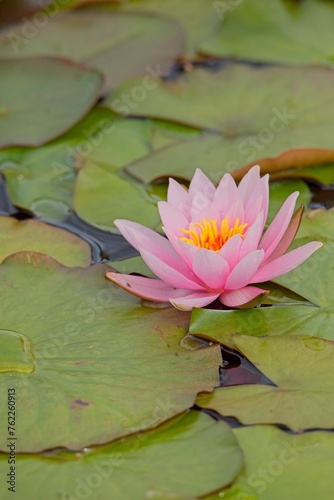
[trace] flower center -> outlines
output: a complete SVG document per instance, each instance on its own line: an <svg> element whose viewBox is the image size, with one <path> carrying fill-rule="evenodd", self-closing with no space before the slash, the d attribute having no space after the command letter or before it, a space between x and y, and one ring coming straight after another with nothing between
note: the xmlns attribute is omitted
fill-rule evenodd
<svg viewBox="0 0 334 500"><path fill-rule="evenodd" d="M188 229L182 229L181 231L188 236L180 237L180 240L196 246L200 248L204 248L218 252L227 241L235 235L239 234L244 238L244 231L247 226L247 223L241 225L238 217L236 220L233 227L230 227L228 221L229 217L227 215L221 222L220 226L217 225L217 221L212 219L206 220L208 219L203 218L201 223L191 223Z"/></svg>

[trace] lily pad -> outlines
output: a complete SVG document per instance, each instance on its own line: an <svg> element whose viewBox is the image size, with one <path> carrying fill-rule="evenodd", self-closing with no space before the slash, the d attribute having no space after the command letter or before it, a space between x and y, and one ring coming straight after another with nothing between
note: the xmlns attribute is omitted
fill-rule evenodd
<svg viewBox="0 0 334 500"><path fill-rule="evenodd" d="M173 145L128 167L127 171L146 182L180 172L183 178L190 180L197 166L206 164L205 172L219 178L227 171L257 163L265 170L277 171L299 167L301 177L303 166L332 162L334 158L332 120L334 109L334 71L326 68L259 67L231 63L214 72L199 68L181 75L177 79L163 82L141 102L137 103L136 107L131 107L125 98L141 81L133 80L121 86L109 95L106 102L115 111L125 115L164 119L214 132L184 144Z"/></svg>
<svg viewBox="0 0 334 500"><path fill-rule="evenodd" d="M29 374L14 370L0 374L3 387L14 387L18 395L17 408L20 419L17 452L35 452L54 447L78 449L95 444L101 444L117 438L153 427L191 407L198 392L211 390L218 384L218 369L221 359L219 345L189 353L179 345L187 331L189 316L171 307L159 309L142 306L139 300L107 281L104 275L111 267L99 264L86 269L65 267L45 255L34 253L17 253L4 261L0 267L0 300L2 309L0 328L4 337L10 332L25 338L29 349L22 351L21 342L17 339L17 347L31 369ZM6 408L3 404L0 410L1 420L7 418ZM6 451L6 436L1 437L1 449ZM2 359L7 362L6 352L2 352Z"/></svg>
<svg viewBox="0 0 334 500"><path fill-rule="evenodd" d="M79 216L90 224L108 231L117 231L113 222L117 218L131 219L153 228L157 227L160 221L156 205L157 201L161 199L154 191L123 172L120 168L134 160L149 154L149 152L166 144L176 143L181 140L188 140L198 133L190 128L167 123L151 120L123 119L119 117L112 121L111 127L103 126L101 130L91 135L89 142L86 146L87 154L78 154L77 161L77 167L78 173L75 186L74 197L74 207ZM104 110L105 114L110 114L110 110Z"/></svg>
<svg viewBox="0 0 334 500"><path fill-rule="evenodd" d="M141 76L141 84L139 89L134 89L131 98L136 102L142 98L143 94L151 91L156 85L156 78L169 72L177 58L183 54L184 38L181 27L173 20L153 15L136 14L115 12L108 9L83 9L64 11L48 18L46 30L32 24L31 30L34 34L25 34L25 23L19 23L0 35L0 57L7 58L46 56L51 57L61 57L85 63L100 70L105 75L105 89L114 88L131 77ZM75 96L80 95L80 91L76 88ZM48 75L52 83L52 78Z"/></svg>
<svg viewBox="0 0 334 500"><path fill-rule="evenodd" d="M229 500L266 500L299 499L308 500L333 498L334 488L331 473L331 465L334 459L334 433L317 431L298 435L289 434L272 426L255 426L239 428L233 430L243 450L245 458L245 468L230 488L224 490L217 494L206 497L206 500L218 500L222 498Z"/></svg>
<svg viewBox="0 0 334 500"><path fill-rule="evenodd" d="M41 145L59 136L68 130L86 114L95 103L100 92L102 80L100 73L66 61L62 59L49 58L34 58L18 60L0 60L0 77L1 97L0 120L0 148L17 145L24 146L36 146ZM29 116L29 126L27 126L27 116ZM58 85L61 79L62 85Z"/></svg>
<svg viewBox="0 0 334 500"><path fill-rule="evenodd" d="M220 20L215 11L210 0L184 0L181 2L178 0L165 0L162 2L159 0L128 0L120 4L122 11L153 13L175 18L184 28L186 36L186 44L185 55L190 58L194 58L198 52L198 48L201 43L215 35L218 31L220 26Z"/></svg>
<svg viewBox="0 0 334 500"><path fill-rule="evenodd" d="M307 64L316 64L323 63L332 65L334 60L333 23L334 9L330 2L318 0L307 0L302 2L277 0L266 2L259 0L248 0L245 2L241 1L233 2L215 1L216 11L223 21L220 32L217 36L203 42L200 48L201 52L211 56L272 63ZM315 19L321 30L321 37L314 28Z"/></svg>
<svg viewBox="0 0 334 500"><path fill-rule="evenodd" d="M71 499L78 498L110 498L120 500L152 498L196 498L230 484L238 474L242 466L243 459L241 450L233 433L225 423L215 421L207 415L193 411L174 419L152 431L125 438L117 442L97 448L86 449L77 453L65 453L57 450L38 456L26 455L17 457L20 479L17 485L17 493L27 491L36 500L44 500L46 490L50 499L63 498ZM5 478L8 467L7 461L4 457L0 462L0 469ZM11 491L3 498L10 498Z"/></svg>
<svg viewBox="0 0 334 500"><path fill-rule="evenodd" d="M131 273L135 273L151 277L156 277L143 260L141 256L136 256L138 257L134 257L120 261L115 261L107 263L116 270L121 273L126 274Z"/></svg>
<svg viewBox="0 0 334 500"><path fill-rule="evenodd" d="M334 369L333 365L334 343L312 337L289 335L282 335L273 337L257 338L246 336L234 336L234 346L262 371L275 385L248 384L244 385L225 387L218 389L211 395L199 396L195 402L198 406L215 410L225 416L234 416L244 424L281 424L299 432L304 429L313 428L334 428L334 407L331 396L334 389Z"/></svg>
<svg viewBox="0 0 334 500"><path fill-rule="evenodd" d="M43 253L52 257L64 265L71 267L79 266L86 267L90 265L91 259L91 251L89 245L83 240L77 236L66 231L35 220L25 220L20 222L15 219L10 217L0 216L0 263L8 256L14 253L22 251L30 251Z"/></svg>
<svg viewBox="0 0 334 500"><path fill-rule="evenodd" d="M124 119L105 108L97 107L67 133L54 141L40 148L10 148L0 152L0 170L5 176L11 199L16 206L29 210L39 217L45 219L61 220L66 219L73 208L73 195L77 171L83 171L87 162L94 171L93 176L97 178L102 168L113 175L126 164L146 155L151 151L166 145L193 138L198 132L190 128L169 123L151 120ZM90 195L90 186L80 182L76 192L80 214L84 218L87 211L89 221L98 226L99 213L102 198L109 200L119 192L108 176L109 182L100 188L103 192L101 198L95 198L93 204L85 212L86 192ZM127 176L121 174L120 179L126 189L125 181L133 184L129 186L130 192L134 184L138 186L136 194L140 194L140 202L152 212L152 205L160 197L155 195L156 189L142 186ZM117 204L117 213L106 212L104 219L105 223L110 221L113 228L113 220L119 216Z"/></svg>
<svg viewBox="0 0 334 500"><path fill-rule="evenodd" d="M131 178L125 179L120 178L117 174L100 166L94 162L88 161L80 171L77 177L74 196L74 206L76 211L81 218L93 225L107 231L109 230L117 232L114 222L115 218L130 219L135 222L139 222L150 227L156 227L159 223L160 219L156 204L145 197L145 191L139 184L132 181Z"/></svg>

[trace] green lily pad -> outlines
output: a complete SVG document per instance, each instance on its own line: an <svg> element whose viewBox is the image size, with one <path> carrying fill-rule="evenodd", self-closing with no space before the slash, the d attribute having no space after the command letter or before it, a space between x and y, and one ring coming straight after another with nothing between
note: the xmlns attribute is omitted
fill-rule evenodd
<svg viewBox="0 0 334 500"><path fill-rule="evenodd" d="M152 150L179 141L193 138L198 132L190 128L163 122L149 120L123 119L107 109L98 107L93 110L71 130L56 140L40 148L10 148L0 152L0 171L4 174L12 203L17 206L33 212L38 218L64 220L73 209L73 195L77 170L84 167L86 161L92 159L96 165L95 176L99 173L101 166L112 173L117 169L147 154ZM139 186L144 198L150 206L155 199L149 189ZM105 187L105 197L113 197L115 186L109 183ZM95 199L89 219L94 222L95 209L99 204L99 199ZM110 215L112 221L120 215L115 213ZM81 194L85 195L85 188Z"/></svg>
<svg viewBox="0 0 334 500"><path fill-rule="evenodd" d="M331 473L331 465L334 459L334 435L329 432L316 431L298 435L289 434L272 426L256 426L235 429L233 430L243 450L245 458L245 468L231 487L213 495L207 496L205 500L218 500L222 498L229 500L270 500L295 499L312 500L316 498L325 500L333 497L334 489Z"/></svg>
<svg viewBox="0 0 334 500"><path fill-rule="evenodd" d="M195 57L201 43L215 35L218 31L220 26L220 20L212 6L212 2L205 0L184 0L181 2L177 0L165 0L162 2L159 0L132 0L121 3L121 11L153 13L175 18L184 28L186 36L186 44L185 55L190 58Z"/></svg>
<svg viewBox="0 0 334 500"><path fill-rule="evenodd" d="M104 127L105 133L118 118L115 114L101 108L94 108L86 117L73 127L70 131L48 144L38 148L11 148L0 151L0 171L4 174L12 203L21 208L31 211L38 217L61 220L68 216L72 208L72 201L76 172L76 166L78 157L93 150L96 143L96 136L103 135L100 130Z"/></svg>
<svg viewBox="0 0 334 500"><path fill-rule="evenodd" d="M268 214L267 223L270 223L278 212L284 202L290 194L296 191L299 191L299 196L297 200L297 205L308 205L311 200L311 193L306 183L299 180L290 180L288 181L279 181L271 182L269 186L269 210Z"/></svg>
<svg viewBox="0 0 334 500"><path fill-rule="evenodd" d="M325 68L263 67L254 67L242 64L226 64L222 69L213 71L196 68L172 81L163 82L141 102L134 107L127 104L125 97L141 82L133 80L121 86L109 95L106 102L113 110L125 115L158 118L210 130L216 134L204 134L194 141L173 145L127 167L127 171L145 182L179 173L189 181L198 165L205 165L205 172L219 179L226 171L259 163L264 171L276 172L297 167L302 177L302 167L333 161L334 156L331 125L334 108L334 71Z"/></svg>
<svg viewBox="0 0 334 500"><path fill-rule="evenodd" d="M52 257L64 265L71 267L79 266L86 267L90 265L91 259L91 251L89 245L83 240L77 236L63 229L53 227L44 223L34 220L25 220L20 222L12 217L0 216L0 262L10 255L17 252L24 251L30 251L43 253Z"/></svg>
<svg viewBox="0 0 334 500"><path fill-rule="evenodd" d="M234 336L234 345L244 355L276 385L251 384L225 387L218 389L211 395L200 395L195 402L198 406L215 410L223 415L235 417L244 424L281 424L299 432L303 429L312 428L334 428L334 408L331 397L334 389L334 369L333 364L334 346L333 342L311 337L291 335L282 335L273 337L256 338L248 336Z"/></svg>
<svg viewBox="0 0 334 500"><path fill-rule="evenodd" d="M99 132L92 135L89 144L90 150L88 155L79 154L77 160L78 174L76 180L74 195L74 207L79 216L87 222L93 225L108 231L118 231L114 225L114 219L121 218L136 221L153 228L157 227L160 221L156 204L160 198L152 188L143 185L122 171L121 167L133 161L150 153L153 149L182 140L192 139L197 132L189 128L163 122L148 120L125 119L118 117L109 129L105 127ZM111 111L104 110L106 114Z"/></svg>
<svg viewBox="0 0 334 500"><path fill-rule="evenodd" d="M159 76L169 72L177 58L183 54L184 37L181 27L171 19L152 15L136 14L116 12L109 9L83 9L62 12L48 18L47 29L40 29L33 24L27 35L24 22L18 23L0 35L0 57L7 58L44 56L53 57L65 57L72 60L85 63L100 70L105 75L105 89L114 88L131 77L142 76L140 89L134 89L131 97L136 102L141 99L143 94L151 91L156 85L156 80ZM75 96L80 95L80 91L76 88Z"/></svg>
<svg viewBox="0 0 334 500"><path fill-rule="evenodd" d="M78 453L50 452L38 456L20 455L17 459L20 478L17 482L17 493L28 491L33 499L44 500L46 490L50 500L58 498L93 498L125 500L132 498L196 498L230 484L241 470L243 459L241 450L233 433L225 423L215 421L207 415L192 411L168 422L153 431L138 434L98 448L86 449ZM7 460L3 457L0 461L1 474L6 477L8 466ZM9 491L3 499L11 498Z"/></svg>
<svg viewBox="0 0 334 500"><path fill-rule="evenodd" d="M0 60L0 79L1 95L0 118L0 148L17 145L24 146L36 146L41 145L59 136L68 130L86 114L97 100L101 88L102 78L98 72L61 59L51 58L33 58L18 60ZM27 116L29 116L29 126L27 126ZM62 85L58 85L61 79Z"/></svg>
<svg viewBox="0 0 334 500"><path fill-rule="evenodd" d="M74 195L74 207L79 216L87 222L104 230L118 232L114 224L115 218L130 219L135 222L138 222L150 227L156 227L159 223L160 219L156 204L145 197L145 192L143 188L139 183L135 183L131 178L125 179L120 178L117 174L100 166L96 162L88 161L80 171L77 177Z"/></svg>
<svg viewBox="0 0 334 500"><path fill-rule="evenodd" d="M120 261L114 261L107 263L117 271L124 274L135 273L150 277L157 277L149 268L143 260L141 256L137 256L139 257L134 257Z"/></svg>
<svg viewBox="0 0 334 500"><path fill-rule="evenodd" d="M211 56L273 63L308 64L333 64L334 56L334 44L332 34L334 9L330 2L315 0L308 0L301 2L277 0L266 2L259 0L247 0L246 2L238 1L233 6L231 2L215 1L216 11L223 21L220 33L211 39L203 42L200 51ZM314 27L315 18L321 30L321 37Z"/></svg>
<svg viewBox="0 0 334 500"><path fill-rule="evenodd" d="M27 375L18 369L0 374L4 387L15 387L17 394L17 410L20 417L17 451L34 452L55 447L78 449L95 444L101 444L117 438L153 427L191 407L198 392L211 390L218 384L218 369L221 359L219 345L189 353L179 345L187 331L189 316L172 308L156 309L140 305L140 301L107 281L103 275L111 268L105 265L93 266L87 269L65 267L45 255L35 253L17 253L4 261L0 267L0 291L1 313L0 328L5 336L10 332L25 338L31 354L34 371ZM3 404L0 411L1 420L6 420L6 408ZM1 449L5 451L6 435L1 436ZM2 359L7 362L6 353L2 352ZM18 343L21 355L27 356Z"/></svg>
<svg viewBox="0 0 334 500"><path fill-rule="evenodd" d="M276 172L275 169L272 172L270 167L266 169L271 175L271 179L279 180L280 179L290 179L303 178L304 180L313 181L320 183L324 185L330 185L334 183L334 163L329 163L327 164L315 164L314 166L306 167L302 167L302 171L297 168L293 169L287 168L288 169L283 168ZM237 176L239 179L243 174L241 176L240 170ZM236 176L235 171L232 175Z"/></svg>

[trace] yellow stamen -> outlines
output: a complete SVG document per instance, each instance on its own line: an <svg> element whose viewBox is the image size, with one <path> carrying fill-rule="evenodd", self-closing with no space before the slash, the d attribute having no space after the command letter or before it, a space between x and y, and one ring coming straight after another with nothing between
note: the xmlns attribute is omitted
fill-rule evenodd
<svg viewBox="0 0 334 500"><path fill-rule="evenodd" d="M181 231L188 236L180 237L180 240L196 246L200 248L204 248L218 252L227 241L235 235L239 234L244 238L244 231L247 226L247 223L241 225L238 217L232 227L230 227L228 221L229 217L227 216L220 222L220 232L217 225L217 220L203 218L201 223L191 223L188 229L182 229Z"/></svg>

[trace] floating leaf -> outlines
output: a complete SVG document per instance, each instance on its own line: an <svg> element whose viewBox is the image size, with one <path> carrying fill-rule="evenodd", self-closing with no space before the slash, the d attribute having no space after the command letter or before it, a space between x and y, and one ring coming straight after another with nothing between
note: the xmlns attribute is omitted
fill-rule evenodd
<svg viewBox="0 0 334 500"><path fill-rule="evenodd" d="M87 269L64 267L46 255L30 253L19 253L6 259L0 267L0 300L1 304L0 339L12 334L24 338L29 349L23 352L19 338L14 344L24 358L28 357L27 363L31 373L21 373L19 369L0 373L3 387L15 387L17 394L17 410L20 417L17 451L34 452L54 447L77 449L105 442L152 427L191 407L198 392L212 390L218 381L218 367L221 361L219 345L189 353L178 344L187 332L189 316L172 308L158 309L141 306L139 301L106 280L104 275L111 267L102 265L93 266ZM1 362L10 362L10 355L2 352ZM5 419L7 409L4 404L0 409L1 419ZM1 449L5 451L6 437L1 436Z"/></svg>
<svg viewBox="0 0 334 500"><path fill-rule="evenodd" d="M56 140L40 148L10 148L0 152L0 171L4 174L12 202L17 206L31 211L38 217L61 220L66 219L73 208L73 195L77 170L82 170L87 162L91 159L90 165L94 169L93 176L98 177L101 167L112 174L128 163L145 155L154 149L196 136L197 132L189 128L168 123L149 120L123 119L106 108L94 108L87 116L68 132ZM87 211L89 221L98 226L98 215L94 212L103 209L102 198L109 200L118 194L117 188L111 181L100 188L103 192L101 198L94 198L94 202ZM141 193L141 202L149 206L148 210L152 210L152 202L158 198L137 183L138 187L136 194ZM85 196L86 186L89 194L90 187L84 184L77 188L78 208L85 203L79 199ZM104 220L110 220L113 227L113 221L120 214L107 211ZM85 216L85 207L79 215ZM124 182L127 177L121 176ZM133 179L128 179L134 184Z"/></svg>
<svg viewBox="0 0 334 500"><path fill-rule="evenodd" d="M135 222L138 222L150 227L156 227L160 220L156 204L146 198L144 189L137 183L131 182L131 178L127 179L122 179L110 170L100 166L94 162L88 161L80 171L77 178L74 196L74 203L75 209L79 216L88 222L104 230L116 230L114 223L115 218L130 219Z"/></svg>
<svg viewBox="0 0 334 500"><path fill-rule="evenodd" d="M264 171L277 172L287 169L334 161L332 116L334 111L334 71L325 68L263 67L254 67L242 64L227 64L218 71L210 71L199 68L181 75L176 80L163 82L141 102L132 108L124 97L140 84L140 80L133 80L121 86L107 97L107 103L114 110L126 115L152 117L176 122L213 131L216 135L206 134L191 142L171 146L128 167L130 173L145 182L177 173L190 180L197 166L206 165L205 172L218 179L227 171L259 163Z"/></svg>
<svg viewBox="0 0 334 500"><path fill-rule="evenodd" d="M333 63L334 45L332 34L334 10L330 2L316 0L294 1L273 0L269 2L264 2L260 0L248 0L233 2L215 1L214 4L218 15L223 21L220 33L215 37L202 43L200 51L211 56L272 63L308 64Z"/></svg>
<svg viewBox="0 0 334 500"><path fill-rule="evenodd" d="M100 91L102 79L100 73L60 59L34 58L18 60L0 60L0 77L1 97L0 120L0 148L17 145L24 146L34 146L41 145L59 136L68 130L85 115L94 104ZM29 116L29 126L27 126L27 116ZM62 85L58 85L61 79Z"/></svg>
<svg viewBox="0 0 334 500"><path fill-rule="evenodd" d="M62 229L53 227L42 222L34 220L25 220L20 222L15 219L10 217L0 216L0 262L13 253L23 251L30 251L42 253L51 256L64 265L69 267L80 266L85 267L90 265L91 259L91 251L89 245L83 240L77 236Z"/></svg>
<svg viewBox="0 0 334 500"><path fill-rule="evenodd" d="M90 224L109 231L117 231L114 225L114 220L118 218L130 219L151 227L157 227L160 221L156 205L158 198L153 189L148 188L122 172L120 168L134 160L146 155L152 150L166 144L175 143L181 140L190 140L197 132L185 127L158 121L117 118L112 120L110 126L102 126L101 130L92 134L87 146L87 154L79 154L77 160L78 173L74 193L74 207L79 216ZM111 114L109 110L104 110L105 114Z"/></svg>
<svg viewBox="0 0 334 500"><path fill-rule="evenodd" d="M120 261L115 262L115 261L107 263L119 272L124 274L135 273L140 274L151 277L156 277L149 268L143 260L141 256L137 256L139 257L134 257Z"/></svg>
<svg viewBox="0 0 334 500"><path fill-rule="evenodd" d="M232 482L241 469L243 459L241 450L232 432L224 422L216 422L208 416L194 411L172 420L152 431L125 438L117 442L102 447L89 449L76 453L67 453L56 451L37 456L27 455L17 457L17 468L20 472L20 479L17 485L17 492L25 490L36 500L44 500L46 490L50 499L59 497L71 499L78 498L93 498L125 500L132 498L170 498L197 498L212 491L226 486ZM5 477L8 470L7 457L0 460L0 472Z"/></svg>
<svg viewBox="0 0 334 500"><path fill-rule="evenodd" d="M211 395L205 395L197 397L196 404L201 407L213 409L225 416L234 416L244 424L281 424L299 432L303 429L312 428L334 428L334 406L331 398L334 388L334 369L333 365L334 343L312 337L289 335L284 335L272 337L256 338L234 335L234 345L244 355L276 385L269 385L253 384L225 387L218 389Z"/></svg>
<svg viewBox="0 0 334 500"><path fill-rule="evenodd" d="M175 18L184 28L186 35L186 46L185 55L188 57L195 57L198 50L199 45L206 40L210 38L218 32L220 25L220 20L215 11L210 0L184 0L181 2L178 0L165 0L162 2L159 0L132 0L126 1L121 4L122 11L153 13Z"/></svg>
<svg viewBox="0 0 334 500"><path fill-rule="evenodd" d="M211 495L205 500L218 500L222 498L229 500L266 500L299 499L308 500L333 498L334 490L331 474L331 465L334 459L334 433L317 431L296 435L290 434L271 426L255 426L239 428L233 430L243 450L245 458L245 468L231 487L215 495Z"/></svg>
<svg viewBox="0 0 334 500"><path fill-rule="evenodd" d="M140 89L134 89L130 97L135 103L141 99L144 94L151 91L160 75L168 73L173 65L176 58L182 55L184 42L183 32L178 24L169 18L164 18L153 15L136 14L115 12L107 9L81 9L62 12L49 18L46 29L41 29L33 25L33 36L26 35L24 22L11 27L0 35L0 57L9 58L41 56L64 57L87 64L100 70L105 76L105 88L114 88L121 83L134 76L142 76ZM80 91L76 88L75 96L80 95ZM48 78L52 83L52 78L48 74Z"/></svg>

